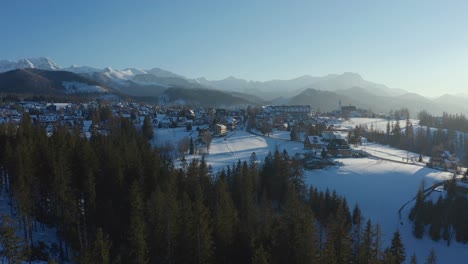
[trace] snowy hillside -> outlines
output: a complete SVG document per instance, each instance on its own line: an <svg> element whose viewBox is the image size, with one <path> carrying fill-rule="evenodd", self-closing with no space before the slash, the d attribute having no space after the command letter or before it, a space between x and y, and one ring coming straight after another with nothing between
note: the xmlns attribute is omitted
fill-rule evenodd
<svg viewBox="0 0 468 264"><path fill-rule="evenodd" d="M412 236L412 226L408 218L409 209L415 204L411 202L404 207L399 216L399 209L408 202L412 200L422 182L428 187L435 183L452 177L451 173L439 171L424 167L422 163L415 162L403 163L402 158L418 156L416 154L376 144L371 144L358 148L371 154L376 158L342 159L337 160L341 165L320 170L305 171L305 182L322 190L329 188L346 197L351 208L358 203L365 217L371 219L373 223L379 223L382 228L385 246L389 245L393 233L399 228L406 248L407 261L414 252L417 256L418 261L423 261L433 247L436 251L438 263L462 263L458 260L468 259L468 246L458 243L453 243L449 248L444 241L434 242L426 235L421 241ZM288 132L274 132L271 137L260 136L238 130L230 133L226 138L213 138L209 153L206 157L207 161L213 168L214 173L238 161L248 160L252 152L256 153L259 162L262 162L269 151L286 149L291 156L297 153L304 153L303 142L288 141ZM188 132L184 129L155 129L155 138L160 142L177 142L184 138L196 137L196 132ZM342 124L347 126L365 123L362 119L355 120L351 119L351 123ZM380 128L387 121L369 120ZM187 160L201 156L186 156ZM440 195L438 192L431 195Z"/></svg>
<svg viewBox="0 0 468 264"><path fill-rule="evenodd" d="M91 74L95 72L99 72L103 70L96 68L87 66L71 65L70 67L66 68L65 68L62 70L73 72L79 74Z"/></svg>
<svg viewBox="0 0 468 264"><path fill-rule="evenodd" d="M107 91L106 89L100 86L94 85L90 85L85 83L75 82L62 82L62 84L65 88L66 89L66 93L72 94L81 93L102 93Z"/></svg>

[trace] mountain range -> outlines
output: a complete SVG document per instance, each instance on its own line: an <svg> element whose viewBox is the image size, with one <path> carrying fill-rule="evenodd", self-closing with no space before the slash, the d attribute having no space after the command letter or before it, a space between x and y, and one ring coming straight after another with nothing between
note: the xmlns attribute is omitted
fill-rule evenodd
<svg viewBox="0 0 468 264"><path fill-rule="evenodd" d="M0 92L35 93L69 93L79 94L93 92L122 94L138 97L152 97L157 103L179 103L209 105L252 104L310 104L316 109L327 111L337 110L339 101L344 105L353 105L363 109L370 109L376 112L387 112L392 109L409 108L412 113L416 113L422 110L427 110L437 115L444 111L452 113L468 113L468 109L465 105L466 97L458 95L446 95L433 99L428 98L399 89L391 88L379 83L368 81L356 73L348 72L317 77L306 75L288 80L250 81L234 77L230 77L220 80L208 80L204 78L191 79L175 73L159 68L146 69L128 68L120 70L107 67L103 69L86 66L73 65L64 69L49 58L40 57L21 59L17 61L0 60Z"/></svg>

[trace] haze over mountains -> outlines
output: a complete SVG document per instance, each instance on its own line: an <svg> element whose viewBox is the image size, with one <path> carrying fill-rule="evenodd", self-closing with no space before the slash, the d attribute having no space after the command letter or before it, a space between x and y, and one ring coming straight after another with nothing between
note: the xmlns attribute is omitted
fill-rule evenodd
<svg viewBox="0 0 468 264"><path fill-rule="evenodd" d="M331 74L321 77L315 77L307 75L288 80L252 81L231 77L220 80L208 80L204 78L191 79L175 73L159 68L154 68L146 70L134 68L119 70L108 67L102 69L86 66L73 65L64 69L49 58L33 58L21 59L15 62L0 59L0 92L19 92L40 93L46 91L50 94L54 91L43 87L53 87L59 90L60 86L70 93L70 83L74 83L75 93L80 84L95 86L103 88L95 90L86 88L78 91L101 92L115 92L140 97L155 97L159 102L170 103L208 104L212 105L223 104L266 104L270 103L285 104L308 104L323 111L337 110L339 100L344 105L353 105L363 109L370 109L376 112L387 112L392 109L407 107L414 114L424 109L439 115L444 111L452 113L468 113L468 109L465 105L466 97L459 95L446 95L433 99L428 98L399 89L391 88L381 84L365 80L357 73L346 72L342 74Z"/></svg>

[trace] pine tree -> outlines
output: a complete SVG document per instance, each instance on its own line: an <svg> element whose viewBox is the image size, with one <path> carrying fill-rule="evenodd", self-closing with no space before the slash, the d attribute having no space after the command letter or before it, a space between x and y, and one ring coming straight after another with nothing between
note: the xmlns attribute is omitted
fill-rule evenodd
<svg viewBox="0 0 468 264"><path fill-rule="evenodd" d="M90 248L85 251L87 252L82 253L80 257L80 263L98 264L110 264L110 257L111 241L103 234L102 228L98 228L97 230L95 239Z"/></svg>
<svg viewBox="0 0 468 264"><path fill-rule="evenodd" d="M406 259L406 255L404 246L401 240L400 232L397 230L394 234L391 243L390 251L396 262L394 263L404 263L405 259Z"/></svg>
<svg viewBox="0 0 468 264"><path fill-rule="evenodd" d="M317 263L330 264L339 264L340 262L338 261L335 249L335 246L333 242L328 240L327 241L325 244L325 246L321 253L322 254L319 262Z"/></svg>
<svg viewBox="0 0 468 264"><path fill-rule="evenodd" d="M207 263L213 263L213 245L212 230L210 226L210 213L207 207L203 203L203 199L202 190L198 184L195 188L195 198L193 204L192 204L194 216L194 227L193 231L192 236L193 241L195 241L195 256L198 264Z"/></svg>
<svg viewBox="0 0 468 264"><path fill-rule="evenodd" d="M152 123L151 118L148 114L147 116L145 116L142 129L144 138L145 138L148 140L149 140L153 139L154 135L154 128Z"/></svg>
<svg viewBox="0 0 468 264"><path fill-rule="evenodd" d="M353 252L353 260L354 262L358 262L359 256L360 255L359 251L361 242L362 232L362 223L363 219L361 213L361 211L357 204L356 204L353 210L352 219L352 223L353 223L351 236L353 247L352 254Z"/></svg>
<svg viewBox="0 0 468 264"><path fill-rule="evenodd" d="M290 133L290 138L293 142L294 141L298 140L298 138L296 126L293 126Z"/></svg>
<svg viewBox="0 0 468 264"><path fill-rule="evenodd" d="M314 263L317 261L318 253L318 240L315 226L315 222L313 214L310 208L303 203L301 198L296 191L293 185L289 185L284 206L284 230L289 236L287 243L289 252L291 253L289 261L296 263Z"/></svg>
<svg viewBox="0 0 468 264"><path fill-rule="evenodd" d="M17 236L13 221L8 215L2 214L2 222L0 228L0 241L2 248L0 252L1 256L7 259L9 263L21 263L23 259L23 246L21 238Z"/></svg>
<svg viewBox="0 0 468 264"><path fill-rule="evenodd" d="M135 180L131 187L130 192L130 225L128 237L129 238L130 254L133 263L142 264L149 262L148 253L148 249L146 241L146 230L144 218L144 211L143 202L139 185Z"/></svg>
<svg viewBox="0 0 468 264"><path fill-rule="evenodd" d="M262 245L261 245L255 249L252 259L251 263L254 264L267 264L271 263L270 260L270 256L264 249Z"/></svg>
<svg viewBox="0 0 468 264"><path fill-rule="evenodd" d="M424 234L424 224L423 220L424 206L424 194L423 190L424 190L423 184L421 184L421 185L416 196L415 206L412 209L409 215L410 220L414 221L413 222L413 235L417 238L422 238Z"/></svg>
<svg viewBox="0 0 468 264"><path fill-rule="evenodd" d="M224 178L219 178L216 185L216 192L214 218L214 234L216 249L216 256L220 257L217 262L221 262L225 263L232 258L232 249L236 232L238 220L238 216L236 208L234 206L230 193L228 192L227 185Z"/></svg>
<svg viewBox="0 0 468 264"><path fill-rule="evenodd" d="M194 144L193 139L191 136L190 141L189 154L192 155L194 154Z"/></svg>
<svg viewBox="0 0 468 264"><path fill-rule="evenodd" d="M410 259L410 264L417 264L417 259L415 254L413 254Z"/></svg>
<svg viewBox="0 0 468 264"><path fill-rule="evenodd" d="M425 264L435 264L437 263L437 259L436 254L434 249L431 249L429 253L429 254L426 259Z"/></svg>
<svg viewBox="0 0 468 264"><path fill-rule="evenodd" d="M376 224L374 229L374 233L375 235L374 240L372 244L373 252L375 261L380 261L382 258L383 260L382 244L382 240L383 234L381 229L380 224Z"/></svg>
<svg viewBox="0 0 468 264"><path fill-rule="evenodd" d="M367 222L362 236L361 243L359 250L359 263L371 263L375 262L374 254L375 250L373 247L373 242L375 238L375 232L370 219Z"/></svg>

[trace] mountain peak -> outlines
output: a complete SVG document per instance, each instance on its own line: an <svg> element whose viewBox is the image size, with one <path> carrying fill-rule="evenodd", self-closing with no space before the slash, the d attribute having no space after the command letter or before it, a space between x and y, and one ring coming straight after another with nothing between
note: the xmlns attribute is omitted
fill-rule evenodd
<svg viewBox="0 0 468 264"><path fill-rule="evenodd" d="M349 79L358 80L363 80L362 76L357 73L351 72L344 72L344 73L339 76Z"/></svg>
<svg viewBox="0 0 468 264"><path fill-rule="evenodd" d="M146 73L149 74L153 75L157 77L166 78L179 78L186 79L186 77L182 76L160 68L159 68L156 67L149 70L146 70Z"/></svg>
<svg viewBox="0 0 468 264"><path fill-rule="evenodd" d="M60 66L50 59L46 57L38 57L36 58L23 58L16 61L1 60L0 63L0 72L4 72L13 70L15 69L34 68L46 70L52 70L54 71L63 69Z"/></svg>

